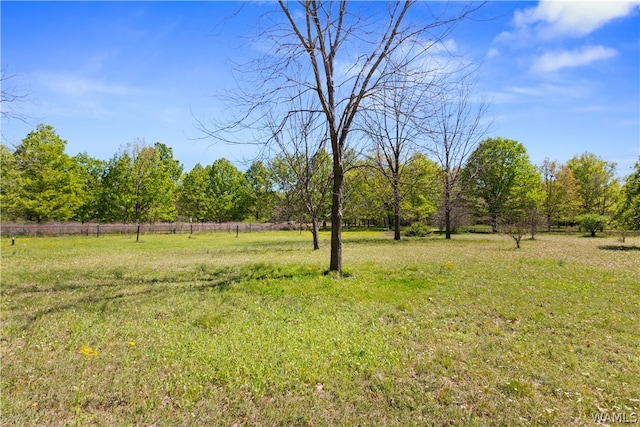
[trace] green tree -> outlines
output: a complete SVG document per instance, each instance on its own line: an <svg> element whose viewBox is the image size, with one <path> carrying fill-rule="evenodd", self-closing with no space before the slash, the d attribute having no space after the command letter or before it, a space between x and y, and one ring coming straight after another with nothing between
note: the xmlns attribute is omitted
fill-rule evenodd
<svg viewBox="0 0 640 427"><path fill-rule="evenodd" d="M622 188L620 201L617 208L616 217L618 222L623 229L634 230L640 230L640 157L634 166L634 170L630 175L626 177L624 185Z"/></svg>
<svg viewBox="0 0 640 427"><path fill-rule="evenodd" d="M102 179L105 173L107 166L107 162L92 158L87 153L81 153L73 157L74 160L81 170L80 174L82 185L82 203L76 212L74 218L82 222L86 222L97 218L99 212L100 198L102 191Z"/></svg>
<svg viewBox="0 0 640 427"><path fill-rule="evenodd" d="M19 172L17 169L16 160L10 149L5 144L0 144L0 217L3 221L8 220L15 220L19 218L20 214L18 207L18 195L20 187L19 176Z"/></svg>
<svg viewBox="0 0 640 427"><path fill-rule="evenodd" d="M345 205L344 218L348 222L354 223L358 221L364 221L368 224L382 224L385 219L386 211L384 204L390 197L390 192L388 181L380 179L380 175L371 162L371 159L362 159L355 162L353 167L346 172L345 177Z"/></svg>
<svg viewBox="0 0 640 427"><path fill-rule="evenodd" d="M173 183L176 188L179 186L183 175L183 167L181 163L173 157L173 149L161 142L155 142L154 147L158 153L160 162L162 164L162 168L166 175Z"/></svg>
<svg viewBox="0 0 640 427"><path fill-rule="evenodd" d="M404 167L404 179L400 189L402 197L402 202L401 209L403 213L402 219L411 222L417 221L422 222L426 222L428 218L436 212L443 193L442 182L442 171L438 164L420 153L416 153L408 159Z"/></svg>
<svg viewBox="0 0 640 427"><path fill-rule="evenodd" d="M537 227L542 210L541 209L545 194L541 177L536 167L530 163L526 155L526 161L523 161L521 168L518 172L518 176L510 192L510 197L506 204L506 209L504 217L504 221L507 225L522 224L525 229L529 229L532 239L534 239L537 231Z"/></svg>
<svg viewBox="0 0 640 427"><path fill-rule="evenodd" d="M481 202L477 210L488 215L493 233L498 231L499 219L504 219L508 213L511 221L516 217L522 215L526 206L530 206L531 196L527 194L527 184L535 181L538 174L534 167L530 162L524 146L516 141L498 137L483 140L471 155L464 171L464 179L468 184L469 194Z"/></svg>
<svg viewBox="0 0 640 427"><path fill-rule="evenodd" d="M174 161L170 159L162 159L160 150L155 147L144 146L138 151L133 164L133 169L135 196L135 222L175 221L177 214L176 202L177 194L176 181L181 174L172 176Z"/></svg>
<svg viewBox="0 0 640 427"><path fill-rule="evenodd" d="M207 214L211 211L212 207L209 188L209 182L210 166L204 167L199 163L193 167L191 171L184 175L180 193L179 202L181 209L181 214L199 222L204 221L208 219Z"/></svg>
<svg viewBox="0 0 640 427"><path fill-rule="evenodd" d="M102 189L99 202L98 219L104 222L118 222L129 223L135 221L135 191L133 181L132 167L133 161L130 153L126 149L121 149L120 152L116 153L107 163L104 175L102 181Z"/></svg>
<svg viewBox="0 0 640 427"><path fill-rule="evenodd" d="M550 231L554 221L557 223L572 221L579 211L579 200L577 190L577 185L572 172L566 165L560 164L556 161L552 161L545 159L539 169L542 179L544 195L542 201L541 208L546 219L547 227L547 231Z"/></svg>
<svg viewBox="0 0 640 427"><path fill-rule="evenodd" d="M609 217L603 215L595 214L583 214L576 217L576 220L580 226L582 228L590 232L590 236L595 238L597 230L603 230L609 222Z"/></svg>
<svg viewBox="0 0 640 427"><path fill-rule="evenodd" d="M234 166L231 162L223 158L215 161L211 166L209 173L209 186L211 201L210 211L207 216L220 222L229 221L239 221L244 219L249 213L251 198L250 189L243 173Z"/></svg>
<svg viewBox="0 0 640 427"><path fill-rule="evenodd" d="M159 195L153 199L149 221L165 221L172 222L176 220L178 212L177 209L177 203L183 172L183 167L181 163L173 157L173 149L161 142L156 142L153 147L153 155L152 163L156 168L151 175L152 180L152 188L160 191Z"/></svg>
<svg viewBox="0 0 640 427"><path fill-rule="evenodd" d="M50 220L65 221L71 219L82 204L82 183L80 167L65 153L66 142L59 137L52 126L40 124L35 131L30 132L17 148L14 153L18 175L19 186L15 201L16 211L25 219L40 222Z"/></svg>
<svg viewBox="0 0 640 427"><path fill-rule="evenodd" d="M579 197L581 214L587 214L610 215L616 202L617 191L619 190L619 183L615 176L615 163L602 160L594 154L588 152L574 157L567 162L567 166L571 171L577 183L577 192Z"/></svg>
<svg viewBox="0 0 640 427"><path fill-rule="evenodd" d="M275 216L278 221L291 221L298 218L303 210L297 191L297 180L294 173L285 159L281 156L277 156L270 161L269 167L273 175L277 200L275 210Z"/></svg>
<svg viewBox="0 0 640 427"><path fill-rule="evenodd" d="M245 174L250 190L251 198L251 204L253 212L253 217L256 221L267 220L273 217L274 210L276 199L273 187L274 183L272 173L266 165L261 161L254 161L247 170Z"/></svg>
<svg viewBox="0 0 640 427"><path fill-rule="evenodd" d="M173 160L169 158L162 159L160 150L155 147L147 146L140 142L135 142L128 145L118 153L109 161L103 181L103 190L101 200L101 219L110 222L116 221L137 223L163 221L174 221L177 216L176 200L177 194L175 179L176 175L172 177Z"/></svg>

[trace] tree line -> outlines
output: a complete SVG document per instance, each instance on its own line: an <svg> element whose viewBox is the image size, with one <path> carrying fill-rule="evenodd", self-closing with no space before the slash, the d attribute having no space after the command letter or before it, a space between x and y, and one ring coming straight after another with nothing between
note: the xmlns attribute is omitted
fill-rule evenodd
<svg viewBox="0 0 640 427"><path fill-rule="evenodd" d="M252 221L294 221L309 224L314 237L314 248L319 247L318 231L330 221L333 171L331 155L325 149L279 151L270 158L255 161L243 172L224 157L204 166L198 163L186 173L168 145L160 142L150 145L138 140L122 146L109 160L95 159L84 153L71 156L65 152L66 143L50 125L40 125L13 148L1 144L0 207L3 221L69 221L115 223L173 222L180 219L201 222ZM493 231L526 230L535 233L538 228L549 230L558 225L581 225L593 233L607 225L626 230L640 230L640 159L631 174L621 182L616 176L615 163L603 160L593 153L581 153L563 163L546 159L542 164L533 166L522 143L504 138L488 138L477 144L464 164L453 171L426 152L414 151L405 159L390 163L383 161L385 153L374 145L365 153L345 152L345 199L343 215L344 224L387 226L397 230L403 225L435 227L450 234L461 227L481 222L490 224Z"/></svg>
<svg viewBox="0 0 640 427"><path fill-rule="evenodd" d="M534 167L521 143L503 138L483 139L488 132L487 103L473 93L474 62L454 54L446 46L455 28L482 7L482 3L443 2L426 5L415 1L397 1L375 6L358 2L278 1L272 13L266 13L254 27L262 45L261 56L236 66L234 74L238 87L224 95L232 117L209 124L198 122L196 127L215 142L259 145L274 152L242 172L224 158L185 173L169 147L161 142L150 146L138 140L123 147L108 161L95 160L83 153L72 158L64 153L65 144L50 126L41 125L12 150L2 145L2 176L1 203L3 220L134 222L174 221L179 218L201 221L253 220L300 221L310 224L316 249L320 225L331 223L330 272L342 274L342 226L356 222L390 226L399 240L402 226L412 224L412 233L422 233L420 223L442 229L448 239L457 228L480 221L491 225L493 231L504 230L518 241L524 232L561 224L581 224L593 233L609 224L625 229L638 229L638 168L623 182L616 179L615 165L591 153L579 154L564 164L550 160Z"/></svg>

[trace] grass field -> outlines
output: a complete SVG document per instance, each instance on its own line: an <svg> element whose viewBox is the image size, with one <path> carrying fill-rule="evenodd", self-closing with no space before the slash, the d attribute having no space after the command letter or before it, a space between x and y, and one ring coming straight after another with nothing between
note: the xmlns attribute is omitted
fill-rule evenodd
<svg viewBox="0 0 640 427"><path fill-rule="evenodd" d="M310 235L293 232L268 233L198 235L194 240L182 235L146 235L137 244L134 236L34 238L1 241L1 425L6 426L98 425L103 426L226 426L479 425L588 425L638 419L640 413L640 255L638 237L623 245L615 239L541 235L536 241L523 241L519 251L507 236L461 235L448 242L440 237L394 241L383 233L345 232L344 241L345 278L339 279L322 274L328 263L328 235L323 235L323 250L312 252Z"/></svg>

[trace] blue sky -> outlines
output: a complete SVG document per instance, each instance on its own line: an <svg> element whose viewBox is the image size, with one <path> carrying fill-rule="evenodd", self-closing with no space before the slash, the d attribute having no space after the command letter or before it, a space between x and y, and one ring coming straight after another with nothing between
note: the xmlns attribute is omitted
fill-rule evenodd
<svg viewBox="0 0 640 427"><path fill-rule="evenodd" d="M241 161L252 158L256 151L248 147L230 146L201 139L193 118L208 121L227 116L233 108L220 100L219 93L234 86L233 64L260 55L260 44L246 36L254 33L259 15L276 7L274 2L235 3L231 2L25 2L1 1L1 57L4 76L13 75L2 87L27 96L24 100L1 107L27 120L2 119L3 143L15 145L40 123L51 124L67 143L67 152L72 155L82 152L107 161L122 145L140 138L150 144L160 141L173 148L175 157L189 170L198 162L206 165L223 156L243 167ZM563 162L585 150L618 164L618 175L627 175L640 154L640 2L594 1L489 2L472 19L462 24L444 41L450 50L480 64L477 92L491 100L489 115L494 124L488 136L500 136L524 143L533 163L538 164L546 157Z"/></svg>

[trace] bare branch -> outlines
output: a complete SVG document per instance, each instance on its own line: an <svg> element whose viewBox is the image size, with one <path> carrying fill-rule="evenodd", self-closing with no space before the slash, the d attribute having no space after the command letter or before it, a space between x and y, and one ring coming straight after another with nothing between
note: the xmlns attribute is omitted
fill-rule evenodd
<svg viewBox="0 0 640 427"><path fill-rule="evenodd" d="M28 123L27 117L18 110L18 105L26 101L28 97L27 89L19 87L15 81L19 74L7 74L6 69L3 67L0 73L0 110L2 119L8 120L11 119L15 119L24 123Z"/></svg>
<svg viewBox="0 0 640 427"><path fill-rule="evenodd" d="M365 103L400 84L408 89L418 87L426 64L435 56L431 53L452 31L456 24L481 6L476 4L462 6L458 3L437 6L437 12L427 6L423 8L430 16L422 16L413 23L406 15L419 2L389 2L384 19L350 12L346 1L326 2L315 0L304 0L294 4L278 0L278 8L283 14L269 22L269 26L260 36L272 43L268 53L262 59L243 69L248 79L229 99L242 110L238 117L209 131L198 121L198 126L206 136L218 141L242 143L249 139L253 142L268 144L274 142L281 129L265 126L265 118L280 116L274 123L286 123L295 115L306 115L315 108L299 108L310 105L317 106L323 116L333 162L332 215L332 240L330 270L340 273L342 266L342 252L341 236L345 165L345 150L358 141L350 136ZM440 68L437 64L426 68Z"/></svg>

